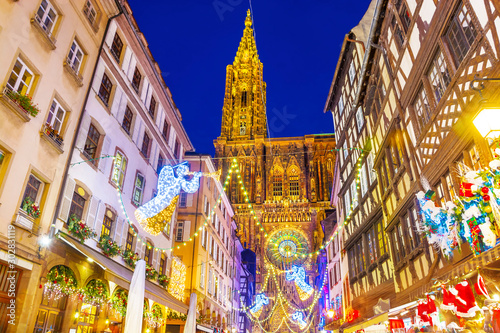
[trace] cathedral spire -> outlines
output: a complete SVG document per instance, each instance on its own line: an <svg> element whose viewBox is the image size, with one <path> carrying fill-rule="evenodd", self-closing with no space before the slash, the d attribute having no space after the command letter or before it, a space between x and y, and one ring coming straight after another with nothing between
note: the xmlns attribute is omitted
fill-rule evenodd
<svg viewBox="0 0 500 333"><path fill-rule="evenodd" d="M243 33L233 64L227 66L226 75L226 84L221 131L221 138L231 141L255 139L257 136L262 137L267 137L267 129L265 112L266 94L266 85L263 79L263 65L259 59L252 27L252 19L250 10L248 10L245 22L245 26Z"/></svg>

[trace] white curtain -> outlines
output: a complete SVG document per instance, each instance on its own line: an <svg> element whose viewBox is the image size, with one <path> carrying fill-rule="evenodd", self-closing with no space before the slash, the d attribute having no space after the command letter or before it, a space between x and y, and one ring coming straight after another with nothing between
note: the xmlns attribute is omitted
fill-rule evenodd
<svg viewBox="0 0 500 333"><path fill-rule="evenodd" d="M186 323L184 329L184 333L195 333L196 331L196 313L197 295L196 293L192 293L190 297L190 302Z"/></svg>
<svg viewBox="0 0 500 333"><path fill-rule="evenodd" d="M138 333L142 332L143 314L145 283L145 274L146 262L142 259L137 262L131 282L128 297L128 302L125 322L124 333Z"/></svg>

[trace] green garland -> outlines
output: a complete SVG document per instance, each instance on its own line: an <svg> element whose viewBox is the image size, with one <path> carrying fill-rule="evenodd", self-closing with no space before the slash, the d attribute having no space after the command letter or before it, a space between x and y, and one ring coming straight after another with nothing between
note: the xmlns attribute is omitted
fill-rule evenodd
<svg viewBox="0 0 500 333"><path fill-rule="evenodd" d="M158 278L158 282L160 285L161 286L165 288L169 288L168 287L170 281L170 278L167 276L163 274L159 274Z"/></svg>
<svg viewBox="0 0 500 333"><path fill-rule="evenodd" d="M106 285L102 280L92 279L87 285L81 292L81 299L86 303L90 304L99 305L105 302L109 298L109 293Z"/></svg>
<svg viewBox="0 0 500 333"><path fill-rule="evenodd" d="M174 310L169 309L167 312L166 317L166 319L171 320L177 320L186 321L187 319L187 315L183 314L180 313Z"/></svg>
<svg viewBox="0 0 500 333"><path fill-rule="evenodd" d="M33 117L35 117L39 112L40 111L37 105L32 103L32 98L28 96L15 91L11 91L8 93L8 97L17 104L24 110L28 113Z"/></svg>
<svg viewBox="0 0 500 333"><path fill-rule="evenodd" d="M21 209L27 213L30 216L34 218L38 218L41 214L41 212L39 208L40 207L34 204L34 203L28 195L23 201Z"/></svg>
<svg viewBox="0 0 500 333"><path fill-rule="evenodd" d="M83 244L86 240L97 236L93 229L89 227L84 223L74 214L73 213L70 217L68 226L68 230L72 236L80 240L81 243Z"/></svg>
<svg viewBox="0 0 500 333"><path fill-rule="evenodd" d="M147 263L146 264L146 278L150 280L154 280L157 279L158 275L158 273L154 268L154 267Z"/></svg>
<svg viewBox="0 0 500 333"><path fill-rule="evenodd" d="M126 264L131 267L134 268L135 268L136 263L139 259L138 253L134 253L133 251L129 250L125 250L123 251L122 252L122 257Z"/></svg>
<svg viewBox="0 0 500 333"><path fill-rule="evenodd" d="M48 291L52 291L58 288L62 294L68 295L73 293L77 290L78 286L76 278L72 270L67 267L63 265L59 265L52 268L48 273L46 277L47 279L47 287Z"/></svg>
<svg viewBox="0 0 500 333"><path fill-rule="evenodd" d="M112 309L116 311L123 317L126 315L128 296L127 292L123 289L118 289L113 295L110 300L110 304Z"/></svg>
<svg viewBox="0 0 500 333"><path fill-rule="evenodd" d="M100 247L104 255L109 258L117 255L121 253L120 247L118 245L109 235L102 235L98 243L98 247Z"/></svg>

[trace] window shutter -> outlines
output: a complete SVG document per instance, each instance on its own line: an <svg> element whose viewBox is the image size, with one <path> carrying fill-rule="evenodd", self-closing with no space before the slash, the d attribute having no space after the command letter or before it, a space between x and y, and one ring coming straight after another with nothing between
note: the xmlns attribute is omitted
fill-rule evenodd
<svg viewBox="0 0 500 333"><path fill-rule="evenodd" d="M140 147L139 142L141 137L140 133L142 128L142 122L140 118L138 117L136 117L134 130L133 134L132 139L135 143L137 147Z"/></svg>
<svg viewBox="0 0 500 333"><path fill-rule="evenodd" d="M93 196L92 196L89 202L89 206L86 220L86 224L91 227L94 227L96 222L96 217L100 203L100 201L97 197Z"/></svg>
<svg viewBox="0 0 500 333"><path fill-rule="evenodd" d="M124 99L126 104L126 98L124 98L124 95L121 89L120 89L118 85L115 89L115 94L113 99L115 102L111 104L111 109L110 111L113 116L117 119L120 124L122 119L118 117L119 113L123 114L125 110L125 106L122 106Z"/></svg>
<svg viewBox="0 0 500 333"><path fill-rule="evenodd" d="M67 222L68 218L74 191L76 183L75 182L72 178L68 177L66 186L59 214L59 220L60 218L63 222Z"/></svg>
<svg viewBox="0 0 500 333"><path fill-rule="evenodd" d="M190 234L190 227L191 221L187 220L185 221L184 222L183 237L183 241L185 242L189 240Z"/></svg>
<svg viewBox="0 0 500 333"><path fill-rule="evenodd" d="M158 258L160 254L160 252L159 251L155 251L153 247L152 252L153 258L152 262L152 266L157 270L159 271L159 268L157 267L158 263Z"/></svg>
<svg viewBox="0 0 500 333"><path fill-rule="evenodd" d="M136 244L136 251L138 254L139 258L143 258L144 256L145 248L145 244L144 244L141 242L137 241Z"/></svg>
<svg viewBox="0 0 500 333"><path fill-rule="evenodd" d="M123 48L122 53L124 52L124 54L122 64L122 69L125 73L126 72L129 67L130 61L131 63L132 55L133 55L131 49L129 48L124 44Z"/></svg>
<svg viewBox="0 0 500 333"><path fill-rule="evenodd" d="M121 230L121 238L119 241L118 239L116 240L120 246L125 246L128 234L129 226L128 222L124 219L122 218L118 218L122 221Z"/></svg>
<svg viewBox="0 0 500 333"><path fill-rule="evenodd" d="M195 196L188 194L186 196L187 200L186 201L186 206L188 207L192 207L193 203L193 197Z"/></svg>
<svg viewBox="0 0 500 333"><path fill-rule="evenodd" d="M115 153L110 151L111 141L109 137L109 135L105 135L101 151L101 156L108 155L112 155ZM108 160L113 160L110 158L104 158L99 160L99 167L106 175L106 165L107 167ZM98 157L100 156L95 156Z"/></svg>
<svg viewBox="0 0 500 333"><path fill-rule="evenodd" d="M106 209L101 209L96 215L95 223L94 225L94 229L97 234L98 239L100 237L102 225Z"/></svg>
<svg viewBox="0 0 500 333"><path fill-rule="evenodd" d="M83 150L88 132L91 121L91 120L90 116L86 116L84 115L83 117L78 136L76 143L76 147Z"/></svg>
<svg viewBox="0 0 500 333"><path fill-rule="evenodd" d="M117 30L117 24L115 20L114 20L110 22L108 33L105 40L108 47L111 48L115 34Z"/></svg>

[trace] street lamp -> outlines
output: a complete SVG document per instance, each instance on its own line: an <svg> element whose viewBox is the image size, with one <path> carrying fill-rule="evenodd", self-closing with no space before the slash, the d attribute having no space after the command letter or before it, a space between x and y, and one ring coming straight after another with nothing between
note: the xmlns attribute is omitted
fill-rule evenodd
<svg viewBox="0 0 500 333"><path fill-rule="evenodd" d="M482 108L474 118L473 123L482 136L489 139L494 140L498 139L500 136L500 108Z"/></svg>

